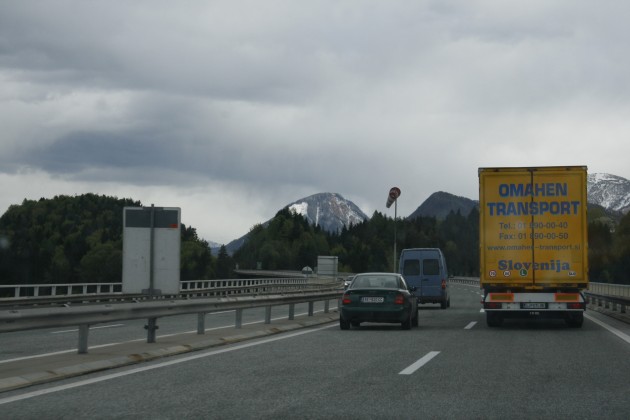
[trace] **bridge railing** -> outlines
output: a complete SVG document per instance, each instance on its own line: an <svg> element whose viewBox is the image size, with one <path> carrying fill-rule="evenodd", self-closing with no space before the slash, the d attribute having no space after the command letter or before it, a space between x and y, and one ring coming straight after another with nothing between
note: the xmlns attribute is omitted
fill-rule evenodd
<svg viewBox="0 0 630 420"><path fill-rule="evenodd" d="M0 285L0 301L6 300L25 299L37 297L74 296L83 296L109 294L122 294L122 283L117 282L115 283L83 283L61 284L33 284L11 285Z"/></svg>
<svg viewBox="0 0 630 420"><path fill-rule="evenodd" d="M591 282L589 285L589 293L600 295L613 296L617 297L621 297L630 299L630 285L615 284L607 283L599 283Z"/></svg>
<svg viewBox="0 0 630 420"><path fill-rule="evenodd" d="M291 278L224 279L208 280L189 280L180 282L180 295L167 297L213 296L237 294L253 294L312 289L330 283L334 283L334 279L295 277ZM115 283L46 284L10 285L0 285L0 303L6 304L15 301L24 303L51 300L51 303L56 298L94 298L98 300L102 298L123 298L130 295L123 295L121 282ZM140 295L133 295L133 298L141 298Z"/></svg>

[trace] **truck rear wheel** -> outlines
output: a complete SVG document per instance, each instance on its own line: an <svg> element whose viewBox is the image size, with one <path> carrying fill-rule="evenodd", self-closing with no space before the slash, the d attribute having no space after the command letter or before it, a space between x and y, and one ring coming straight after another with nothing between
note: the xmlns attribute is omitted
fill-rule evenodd
<svg viewBox="0 0 630 420"><path fill-rule="evenodd" d="M487 324L490 327L499 327L501 326L503 322L503 318L502 314L490 312L486 312L486 316Z"/></svg>
<svg viewBox="0 0 630 420"><path fill-rule="evenodd" d="M568 326L572 328L579 328L582 326L584 317L582 312L578 312L580 313L570 313L566 315L565 321Z"/></svg>

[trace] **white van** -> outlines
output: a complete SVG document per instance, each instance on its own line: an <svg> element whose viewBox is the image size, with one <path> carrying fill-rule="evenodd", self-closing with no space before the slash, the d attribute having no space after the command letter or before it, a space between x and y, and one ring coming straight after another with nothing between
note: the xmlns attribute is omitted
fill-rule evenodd
<svg viewBox="0 0 630 420"><path fill-rule="evenodd" d="M442 310L450 306L450 298L448 276L446 262L442 251L438 248L413 248L411 249L403 249L401 253L399 267L400 271L408 285L416 287L415 293L419 304L430 303L440 303Z"/></svg>

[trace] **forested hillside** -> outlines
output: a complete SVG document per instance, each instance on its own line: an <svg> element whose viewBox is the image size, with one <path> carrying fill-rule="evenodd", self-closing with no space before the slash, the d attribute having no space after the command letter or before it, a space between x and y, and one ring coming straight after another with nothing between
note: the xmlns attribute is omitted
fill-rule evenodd
<svg viewBox="0 0 630 420"><path fill-rule="evenodd" d="M394 220L376 211L370 219L334 234L327 233L312 225L302 216L287 209L282 210L265 226L258 224L251 229L246 243L230 257L223 246L216 258L212 256L207 241L199 238L194 228L182 225L181 280L234 277L233 268L254 269L260 265L263 270L299 270L305 266L315 266L318 255L339 256L340 272L392 271L394 258L394 230L397 237L397 250L414 247L439 247L444 251L451 275L479 276L479 213L474 207L468 215L451 212L443 220L432 217ZM58 196L52 199L26 200L20 205L11 206L0 219L0 284L103 282L118 282L122 275L122 215L124 206L142 206L138 201L87 194L79 196ZM630 283L630 213L615 222L593 211L589 227L589 261L591 281Z"/></svg>
<svg viewBox="0 0 630 420"><path fill-rule="evenodd" d="M26 200L20 205L12 205L0 218L0 284L46 284L104 282L119 282L122 277L122 216L124 206L143 206L140 202L129 199L120 199L92 194L76 196L57 196L52 199ZM182 246L181 267L182 279L207 278L214 275L217 265L211 256L207 242L198 238L195 229L182 225Z"/></svg>
<svg viewBox="0 0 630 420"><path fill-rule="evenodd" d="M288 269L298 270L305 266L312 266L316 263L318 255L331 255L339 257L339 271L346 272L381 271L393 271L394 220L386 217L381 212L375 212L370 219L334 234L327 233L311 225L300 215L285 209L277 213L267 227L258 224L251 230L246 243L234 254L233 258L240 268L256 269L258 262L264 270ZM398 219L396 223L397 250L407 247L441 247L445 253L451 273L472 276L478 274L478 212L475 210L467 216L451 213L442 222L430 217L419 217L410 221Z"/></svg>

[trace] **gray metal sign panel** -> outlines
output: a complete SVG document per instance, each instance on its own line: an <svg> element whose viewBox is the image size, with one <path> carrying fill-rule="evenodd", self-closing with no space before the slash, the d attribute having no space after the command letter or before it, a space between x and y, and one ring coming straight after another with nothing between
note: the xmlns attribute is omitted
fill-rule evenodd
<svg viewBox="0 0 630 420"><path fill-rule="evenodd" d="M180 230L181 212L180 208L166 207L124 207L123 215L123 293L138 293L175 294L179 293L180 273L181 235ZM153 213L153 228L150 227Z"/></svg>

